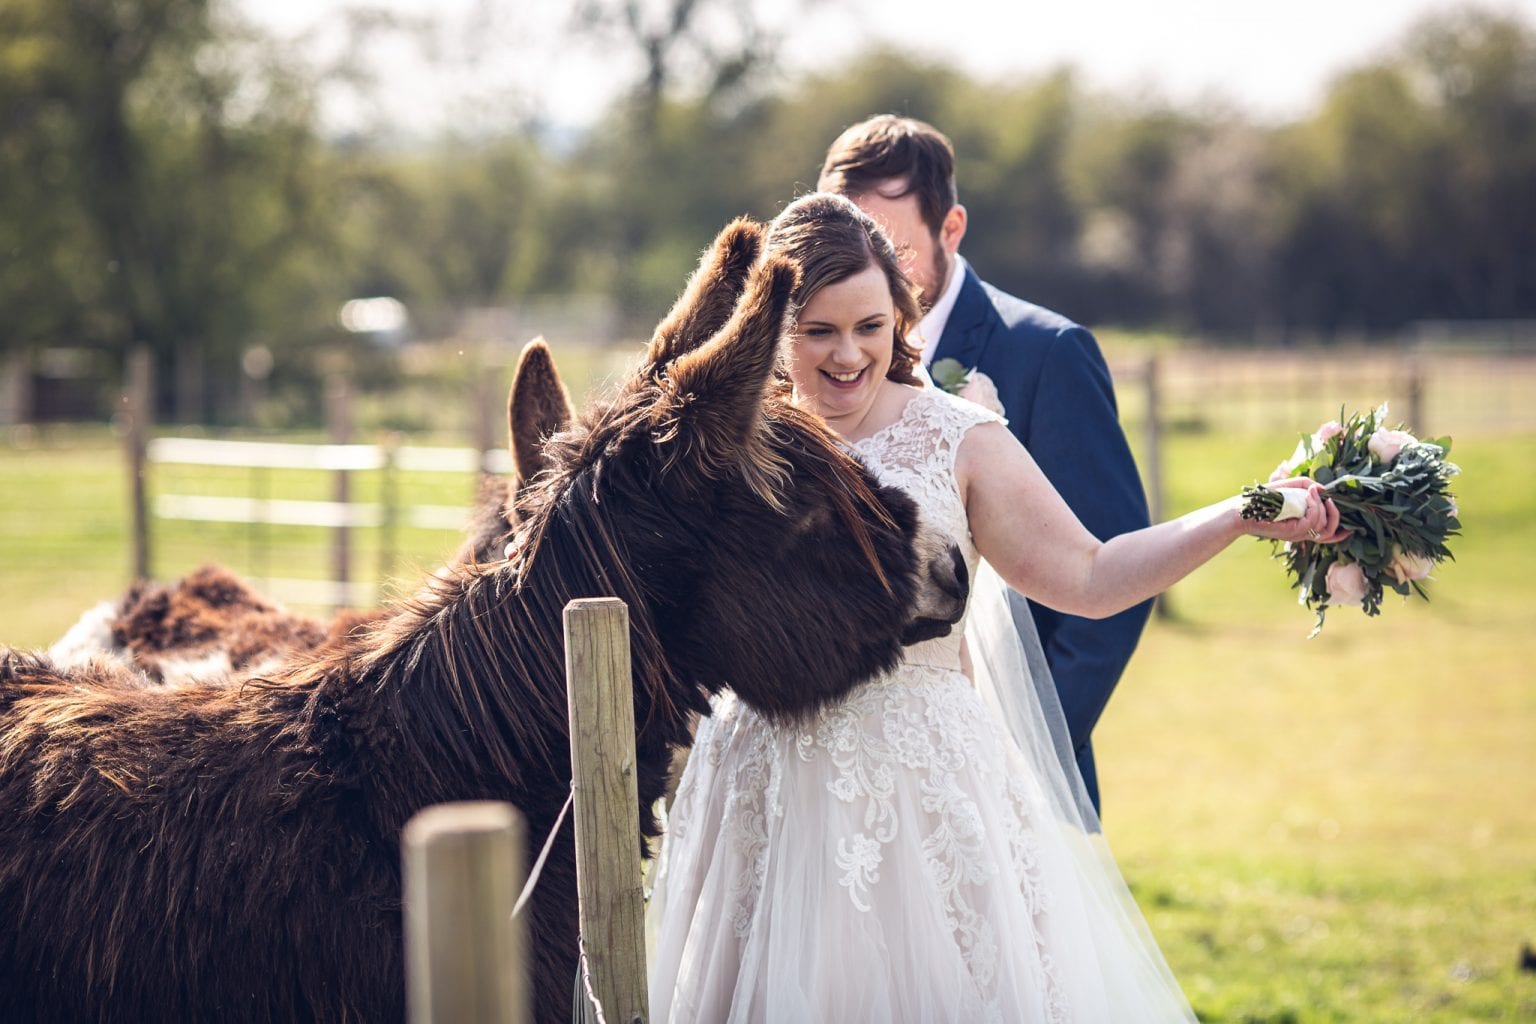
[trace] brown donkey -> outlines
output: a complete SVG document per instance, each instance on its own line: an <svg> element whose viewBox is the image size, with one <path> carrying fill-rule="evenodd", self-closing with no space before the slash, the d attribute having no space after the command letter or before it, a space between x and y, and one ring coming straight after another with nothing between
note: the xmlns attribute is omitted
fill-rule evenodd
<svg viewBox="0 0 1536 1024"><path fill-rule="evenodd" d="M433 802L504 799L521 808L533 843L551 829L570 785L561 611L572 598L617 595L630 607L641 819L649 834L672 747L686 739L686 719L726 684L767 713L786 719L823 704L898 661L901 643L943 632L959 617L964 595L956 551L921 528L911 499L876 482L815 419L767 398L795 271L777 260L756 267L731 318L708 342L641 366L612 403L547 443L547 467L518 502L523 542L515 560L461 565L428 579L421 594L371 629L235 686L125 687L108 663L65 672L40 655L0 653L0 943L0 1020L398 1021L404 1013L398 833L412 814ZM567 1016L577 947L573 848L561 834L529 908L536 1020Z"/></svg>

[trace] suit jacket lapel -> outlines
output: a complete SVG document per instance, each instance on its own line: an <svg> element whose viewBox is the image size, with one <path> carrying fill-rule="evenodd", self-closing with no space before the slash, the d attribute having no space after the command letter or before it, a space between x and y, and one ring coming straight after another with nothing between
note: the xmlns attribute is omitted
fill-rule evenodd
<svg viewBox="0 0 1536 1024"><path fill-rule="evenodd" d="M968 369L976 367L991 335L996 313L979 278L968 265L963 283L934 353L934 361L947 358L956 359Z"/></svg>

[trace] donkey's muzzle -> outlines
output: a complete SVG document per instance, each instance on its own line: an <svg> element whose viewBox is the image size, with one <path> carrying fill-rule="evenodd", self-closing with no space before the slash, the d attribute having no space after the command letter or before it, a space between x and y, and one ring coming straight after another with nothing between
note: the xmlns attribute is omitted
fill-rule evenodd
<svg viewBox="0 0 1536 1024"><path fill-rule="evenodd" d="M963 616L969 593L969 575L961 550L955 544L947 544L933 556L925 560L924 573L919 585L915 614L902 634L902 644L909 645L948 635L952 628Z"/></svg>

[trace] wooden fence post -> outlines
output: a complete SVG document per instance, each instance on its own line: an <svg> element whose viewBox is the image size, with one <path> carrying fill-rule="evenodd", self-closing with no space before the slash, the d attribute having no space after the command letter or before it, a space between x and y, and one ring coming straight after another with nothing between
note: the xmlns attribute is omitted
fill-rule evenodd
<svg viewBox="0 0 1536 1024"><path fill-rule="evenodd" d="M401 439L399 432L390 431L384 437L380 445L382 458L380 488L380 513L378 582L380 590L376 598L382 602L384 596L382 589L394 570L398 538L399 509L398 462Z"/></svg>
<svg viewBox="0 0 1536 1024"><path fill-rule="evenodd" d="M634 724L627 606L615 597L573 600L564 611L580 926L584 944L583 980L600 1018L611 1024L635 1024L648 1018L644 934L644 912L635 767Z"/></svg>
<svg viewBox="0 0 1536 1024"><path fill-rule="evenodd" d="M402 834L408 1010L411 1024L522 1024L530 1019L523 922L511 914L524 879L522 818L510 804L486 801L441 804L421 810L408 822Z"/></svg>
<svg viewBox="0 0 1536 1024"><path fill-rule="evenodd" d="M1160 369L1158 357L1154 354L1147 357L1143 372L1145 415L1144 430L1145 463L1143 472L1146 482L1150 521L1156 523L1162 521L1164 510L1162 460ZM1153 612L1160 618L1169 618L1172 614L1168 595L1165 591L1154 599Z"/></svg>
<svg viewBox="0 0 1536 1024"><path fill-rule="evenodd" d="M146 486L146 459L148 435L153 414L152 360L149 348L141 343L130 350L126 370L126 385L123 398L124 434L129 466L130 507L132 546L132 570L134 579L149 579L151 574L148 512Z"/></svg>
<svg viewBox="0 0 1536 1024"><path fill-rule="evenodd" d="M1420 436L1435 436L1435 432L1431 431L1425 419L1423 354L1420 350L1414 350L1409 355L1405 365L1405 389L1407 396L1408 414L1407 423L1409 430Z"/></svg>
<svg viewBox="0 0 1536 1024"><path fill-rule="evenodd" d="M471 418L470 428L471 444L479 452L478 473L474 486L477 499L484 476L491 472L487 464L487 454L498 446L496 425L498 421L494 383L487 357L489 346L480 344L475 346L467 400Z"/></svg>
<svg viewBox="0 0 1536 1024"><path fill-rule="evenodd" d="M337 357L336 365L326 377L325 395L329 442L341 446L351 440L351 386L346 361ZM350 528L343 520L334 529L333 565L332 578L337 583L337 591L333 604L338 608L350 605L349 594L350 572ZM350 472L345 469L336 469L334 473L333 500L344 507L350 504Z"/></svg>
<svg viewBox="0 0 1536 1024"><path fill-rule="evenodd" d="M3 368L0 372L0 427L15 427L32 422L33 396L32 356L29 351L13 350L4 356Z"/></svg>

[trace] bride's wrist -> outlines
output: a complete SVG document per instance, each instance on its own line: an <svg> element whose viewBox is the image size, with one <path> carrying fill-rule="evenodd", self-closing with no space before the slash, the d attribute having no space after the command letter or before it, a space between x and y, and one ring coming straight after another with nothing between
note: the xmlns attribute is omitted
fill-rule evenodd
<svg viewBox="0 0 1536 1024"><path fill-rule="evenodd" d="M1242 516L1243 498L1239 495L1234 495L1222 500L1219 504L1220 510L1220 520L1226 528L1230 540L1235 540L1242 537L1251 535L1253 531L1253 523Z"/></svg>

